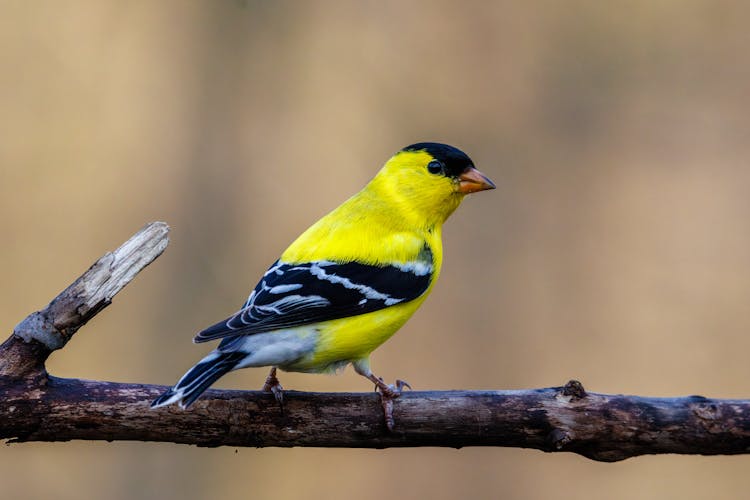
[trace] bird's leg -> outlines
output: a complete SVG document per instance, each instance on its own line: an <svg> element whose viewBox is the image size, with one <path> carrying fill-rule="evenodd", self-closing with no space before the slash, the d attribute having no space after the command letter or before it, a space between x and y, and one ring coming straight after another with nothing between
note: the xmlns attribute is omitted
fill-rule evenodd
<svg viewBox="0 0 750 500"><path fill-rule="evenodd" d="M386 426L389 431L393 431L395 424L392 412L393 412L393 400L399 397L404 387L411 389L411 386L405 381L398 379L396 381L395 386L386 384L382 378L378 377L371 373L364 375L376 385L376 391L380 392L382 408L383 407Z"/></svg>
<svg viewBox="0 0 750 500"><path fill-rule="evenodd" d="M267 392L271 392L274 396L283 411L283 388L280 383L276 375L277 371L277 367L272 367L268 376L262 388L262 391Z"/></svg>

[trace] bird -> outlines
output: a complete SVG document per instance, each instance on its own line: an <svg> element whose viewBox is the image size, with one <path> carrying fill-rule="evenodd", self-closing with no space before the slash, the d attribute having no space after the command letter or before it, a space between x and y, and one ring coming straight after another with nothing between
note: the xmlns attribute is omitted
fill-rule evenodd
<svg viewBox="0 0 750 500"><path fill-rule="evenodd" d="M240 309L229 317L199 332L194 339L195 343L221 340L217 347L186 372L178 382L153 401L151 407L156 408L176 403L186 409L219 378L230 371L248 367L272 367L262 390L274 393L283 411L283 389L277 376L277 370L311 373L336 373L351 364L356 372L373 383L380 394L387 428L393 430L392 403L409 384L399 379L391 386L372 373L369 355L402 327L427 298L439 276L443 259L442 226L468 194L494 189L496 185L476 168L467 154L455 147L435 142L421 142L405 147L392 156L364 188L303 232L265 272Z"/></svg>

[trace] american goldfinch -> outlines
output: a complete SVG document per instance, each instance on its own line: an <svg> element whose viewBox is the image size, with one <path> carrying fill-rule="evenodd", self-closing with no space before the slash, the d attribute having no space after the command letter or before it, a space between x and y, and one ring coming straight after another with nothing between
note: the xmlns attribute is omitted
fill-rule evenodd
<svg viewBox="0 0 750 500"><path fill-rule="evenodd" d="M241 368L272 366L263 390L273 392L282 404L282 389L275 370L315 373L333 373L351 363L357 373L373 382L380 393L386 413L386 424L392 429L391 402L407 384L399 380L394 388L372 373L369 359L370 353L392 336L412 315L428 296L439 276L443 255L441 235L442 225L467 194L495 188L494 184L474 167L469 157L457 148L443 144L424 142L406 147L394 155L363 189L313 225L294 241L265 273L240 310L230 317L201 331L193 340L197 343L221 339L218 347L197 363L173 386L152 403L153 408L177 402L183 408L187 408L224 373Z"/></svg>

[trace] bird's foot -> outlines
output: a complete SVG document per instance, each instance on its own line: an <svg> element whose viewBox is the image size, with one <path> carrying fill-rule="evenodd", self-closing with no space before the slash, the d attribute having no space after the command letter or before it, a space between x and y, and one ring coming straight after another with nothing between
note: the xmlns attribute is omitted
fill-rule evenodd
<svg viewBox="0 0 750 500"><path fill-rule="evenodd" d="M411 389L411 386L403 380L397 379L394 385L389 385L384 382L382 378L373 375L369 377L375 385L376 391L380 393L381 399L381 404L383 408L386 426L388 430L392 432L395 426L395 422L393 416L393 400L400 396L404 387Z"/></svg>
<svg viewBox="0 0 750 500"><path fill-rule="evenodd" d="M267 392L271 392L280 406L283 414L284 405L284 401L283 388L280 383L276 375L277 369L276 367L273 367L270 372L262 388L262 391Z"/></svg>

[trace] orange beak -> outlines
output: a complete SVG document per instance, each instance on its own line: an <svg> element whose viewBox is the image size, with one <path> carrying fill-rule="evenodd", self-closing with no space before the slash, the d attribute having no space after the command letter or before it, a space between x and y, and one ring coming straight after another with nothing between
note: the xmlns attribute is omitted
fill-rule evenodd
<svg viewBox="0 0 750 500"><path fill-rule="evenodd" d="M495 189L495 185L492 181L479 171L473 167L469 167L462 172L458 177L459 180L458 191L463 194L467 194L485 190Z"/></svg>

